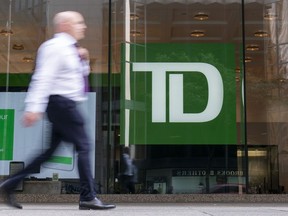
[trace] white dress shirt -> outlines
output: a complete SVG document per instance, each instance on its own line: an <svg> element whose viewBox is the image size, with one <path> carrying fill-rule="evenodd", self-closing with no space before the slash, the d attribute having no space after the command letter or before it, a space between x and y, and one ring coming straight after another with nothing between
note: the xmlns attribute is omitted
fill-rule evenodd
<svg viewBox="0 0 288 216"><path fill-rule="evenodd" d="M83 75L89 75L89 63L86 59L81 61L74 43L78 43L71 35L64 33L56 33L53 38L43 43L39 48L37 54L37 59L35 71L32 78L25 101L26 104L25 111L32 112L45 112L50 94L51 95L60 95L75 101L82 101L86 99L84 88L84 82Z"/></svg>

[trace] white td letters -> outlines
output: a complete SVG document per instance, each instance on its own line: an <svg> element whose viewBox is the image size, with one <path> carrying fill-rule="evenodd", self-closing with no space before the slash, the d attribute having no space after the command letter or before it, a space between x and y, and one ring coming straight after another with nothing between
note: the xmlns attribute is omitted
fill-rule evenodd
<svg viewBox="0 0 288 216"><path fill-rule="evenodd" d="M219 71L213 65L206 63L156 63L152 63L133 63L132 68L133 72L152 72L152 122L166 122L166 72L200 72L206 77L208 84L208 99L206 108L201 113L184 113L183 88L183 74L169 74L169 96L170 94L169 103L169 122L205 122L210 121L217 117L222 109L223 101L223 82Z"/></svg>

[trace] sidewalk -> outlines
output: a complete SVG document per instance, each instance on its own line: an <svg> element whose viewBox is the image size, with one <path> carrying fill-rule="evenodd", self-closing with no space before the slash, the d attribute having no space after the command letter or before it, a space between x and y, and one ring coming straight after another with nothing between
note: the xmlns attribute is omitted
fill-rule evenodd
<svg viewBox="0 0 288 216"><path fill-rule="evenodd" d="M44 204L39 203L35 204L27 203L23 203L23 209L21 210L10 208L0 203L0 216L73 216L88 216L92 215L103 216L288 216L288 204L282 203L268 203L264 204L254 203L219 203L215 204L211 203L159 203L155 204L151 203L118 203L116 208L112 210L78 210L77 204Z"/></svg>

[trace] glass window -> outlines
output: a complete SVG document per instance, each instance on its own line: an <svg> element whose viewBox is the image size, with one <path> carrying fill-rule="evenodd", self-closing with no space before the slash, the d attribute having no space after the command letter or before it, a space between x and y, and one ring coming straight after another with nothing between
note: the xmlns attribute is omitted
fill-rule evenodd
<svg viewBox="0 0 288 216"><path fill-rule="evenodd" d="M237 185L239 194L244 191L245 179L245 161L243 155L244 148L243 105L241 97L242 61L243 47L241 1L235 1L227 3L216 1L172 1L122 1L114 1L112 8L112 71L121 74L120 81L120 136L115 157L119 168L120 178L116 185L116 190L122 193L134 193L127 181L122 153L125 146L130 148L130 155L131 159L138 169L136 182L131 178L131 184L135 183L136 193L210 193L217 186L229 184Z"/></svg>
<svg viewBox="0 0 288 216"><path fill-rule="evenodd" d="M23 129L20 123L24 107L24 98L34 67L37 50L40 44L53 35L52 19L55 13L65 10L76 10L83 14L88 27L86 37L80 44L88 48L90 53L90 90L87 111L89 118L89 130L93 145L93 172L99 193L161 193L165 194L204 193L285 193L288 187L288 175L286 166L288 157L286 144L287 136L287 43L287 0L234 0L229 1L209 0L205 1L193 0L116 0L112 1L78 0L0 0L0 133L5 135L0 138L0 177L5 177L23 165L14 162L26 162L37 153L45 149L49 127L44 120L35 128ZM27 178L27 182L31 180L57 177L66 184L58 193L78 193L76 178L74 149L64 145L60 150L72 161L68 167L51 162L44 165Z"/></svg>
<svg viewBox="0 0 288 216"><path fill-rule="evenodd" d="M287 181L286 163L287 157L286 151L287 107L285 100L286 96L287 62L285 51L287 42L287 13L285 12L287 8L287 1L256 1L245 4L245 27L246 31L245 35L246 71L246 101L247 123L247 142L251 151L251 158L249 155L249 175L251 180L250 185L252 192L259 193L283 193L288 188Z"/></svg>

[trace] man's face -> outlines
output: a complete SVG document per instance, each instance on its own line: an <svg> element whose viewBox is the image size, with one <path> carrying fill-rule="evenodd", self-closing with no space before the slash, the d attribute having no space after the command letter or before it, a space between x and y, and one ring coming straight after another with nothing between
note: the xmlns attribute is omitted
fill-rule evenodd
<svg viewBox="0 0 288 216"><path fill-rule="evenodd" d="M68 25L69 25L69 29L67 33L68 33L72 36L77 40L83 39L85 36L85 31L87 27L85 23L84 18L79 14L75 14L71 20Z"/></svg>

